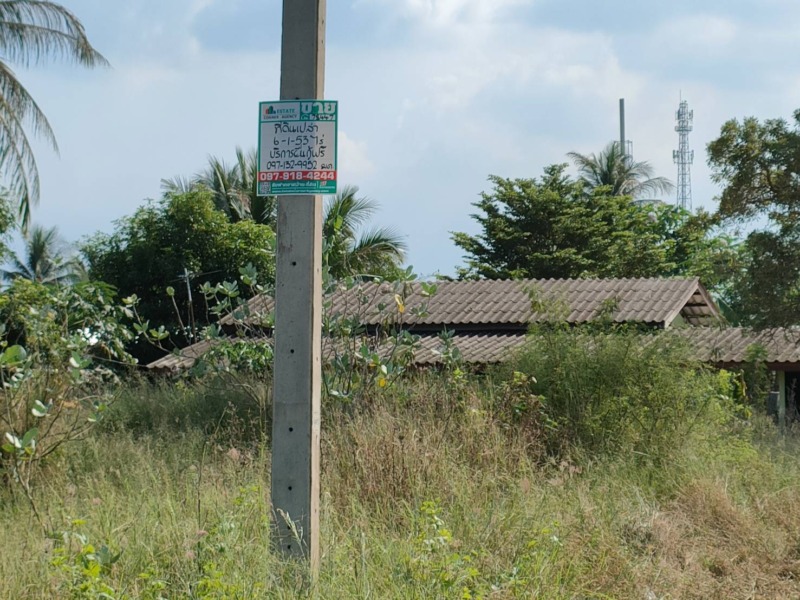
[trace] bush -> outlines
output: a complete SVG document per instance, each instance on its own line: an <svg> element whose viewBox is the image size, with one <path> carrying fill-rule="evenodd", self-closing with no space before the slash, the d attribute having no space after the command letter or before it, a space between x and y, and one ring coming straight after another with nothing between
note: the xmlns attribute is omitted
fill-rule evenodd
<svg viewBox="0 0 800 600"><path fill-rule="evenodd" d="M592 453L629 452L655 460L669 459L699 422L729 414L722 406L730 404L719 377L691 358L685 341L667 333L643 335L639 332L621 329L610 333L591 333L579 330L552 329L542 328L532 334L526 349L502 372L517 394L500 396L501 414L538 423L549 451L558 453L570 447L578 447ZM520 381L526 389L520 389Z"/></svg>
<svg viewBox="0 0 800 600"><path fill-rule="evenodd" d="M132 367L134 360L123 348L134 336L123 323L129 315L125 308L115 303L113 291L103 284L86 283L68 287L50 286L19 279L0 298L0 435L0 474L7 482L19 484L30 501L32 481L41 461L58 450L64 443L83 438L102 415L113 398L112 388L117 382L117 372Z"/></svg>

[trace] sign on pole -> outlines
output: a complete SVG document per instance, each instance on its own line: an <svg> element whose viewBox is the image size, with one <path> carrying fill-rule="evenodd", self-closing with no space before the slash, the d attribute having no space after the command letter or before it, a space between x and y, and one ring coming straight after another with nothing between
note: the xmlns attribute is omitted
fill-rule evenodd
<svg viewBox="0 0 800 600"><path fill-rule="evenodd" d="M336 101L299 100L264 102L260 103L260 114L258 196L313 194L334 194L337 190L337 127L338 105Z"/></svg>

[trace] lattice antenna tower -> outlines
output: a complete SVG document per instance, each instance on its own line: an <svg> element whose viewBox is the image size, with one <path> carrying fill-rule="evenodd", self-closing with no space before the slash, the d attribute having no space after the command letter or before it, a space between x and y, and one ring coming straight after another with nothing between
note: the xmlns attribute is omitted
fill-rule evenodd
<svg viewBox="0 0 800 600"><path fill-rule="evenodd" d="M689 134L693 128L693 111L689 110L687 100L681 100L676 115L677 124L675 130L679 135L679 145L678 150L673 151L673 159L678 168L676 205L688 210L692 210L691 171L691 167L695 153L689 147Z"/></svg>

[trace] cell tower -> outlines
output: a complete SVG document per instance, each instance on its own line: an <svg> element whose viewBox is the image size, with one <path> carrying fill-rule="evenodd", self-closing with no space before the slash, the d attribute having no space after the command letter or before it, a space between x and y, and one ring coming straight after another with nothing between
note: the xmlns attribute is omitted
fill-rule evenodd
<svg viewBox="0 0 800 600"><path fill-rule="evenodd" d="M692 210L691 173L691 164L693 163L694 153L689 147L689 134L693 128L693 111L689 110L687 100L681 100L676 115L677 124L675 130L679 135L679 148L673 152L673 160L678 166L677 189L677 198L676 205L688 210Z"/></svg>

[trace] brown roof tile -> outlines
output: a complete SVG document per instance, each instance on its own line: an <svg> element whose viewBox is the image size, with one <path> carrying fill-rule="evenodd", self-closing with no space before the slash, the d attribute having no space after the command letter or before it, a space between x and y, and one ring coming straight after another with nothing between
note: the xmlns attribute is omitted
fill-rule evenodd
<svg viewBox="0 0 800 600"><path fill-rule="evenodd" d="M453 335L452 345L459 350L464 361L469 364L490 364L502 362L515 350L524 345L526 338L524 333L513 334L477 335ZM165 373L176 373L192 367L197 359L219 343L218 339L203 341L183 349L179 352L167 355L147 365L148 369ZM420 335L413 353L412 364L420 366L438 364L442 362L443 343L437 334ZM342 351L341 346L326 338L323 342L323 357L328 360ZM383 355L388 355L392 349L388 344L378 348L378 352Z"/></svg>
<svg viewBox="0 0 800 600"><path fill-rule="evenodd" d="M380 325L391 315L392 322L406 326L440 326L479 325L490 329L496 325L523 327L532 322L559 320L577 324L594 320L605 311L609 311L615 322L635 322L668 325L681 313L692 325L720 319L718 310L696 278L670 279L516 280L445 281L436 283L437 292L427 298L420 283L408 284L403 291L389 283L363 283L351 289L338 289L329 295L330 306L329 313L356 316L366 325ZM249 313L254 315L273 310L274 304L271 298L260 296L249 301ZM398 291L405 299L406 310L402 315L396 310L395 295ZM533 311L531 299L537 299L539 310ZM414 311L424 306L427 310L422 314ZM221 324L232 324L233 320L228 317Z"/></svg>
<svg viewBox="0 0 800 600"><path fill-rule="evenodd" d="M363 325L376 326L388 322L422 333L450 329L458 332L456 344L467 362L485 363L496 362L503 353L522 344L528 325L534 322L561 321L576 324L592 321L606 311L617 322L634 322L669 326L678 315L694 326L720 320L717 308L696 278L676 279L496 280L438 282L436 294L426 297L422 283L414 283L398 288L389 283L363 283L351 289L339 288L327 297L329 316L357 317ZM222 318L221 325L233 325L237 319L255 324L274 310L274 299L262 294L252 299L234 315ZM191 365L196 357L210 349L207 341L182 350L181 355L169 355L147 366L159 370L178 370ZM423 335L416 360L420 364L437 363L435 349L439 343L436 335ZM396 292L404 296L405 311L401 313L395 299Z"/></svg>
<svg viewBox="0 0 800 600"><path fill-rule="evenodd" d="M685 336L689 341L695 356L698 360L715 364L732 366L746 363L753 358L753 352L760 347L763 352L761 359L769 366L776 369L793 365L800 368L800 328L777 328L760 331L738 328L699 327L676 330L677 335Z"/></svg>

